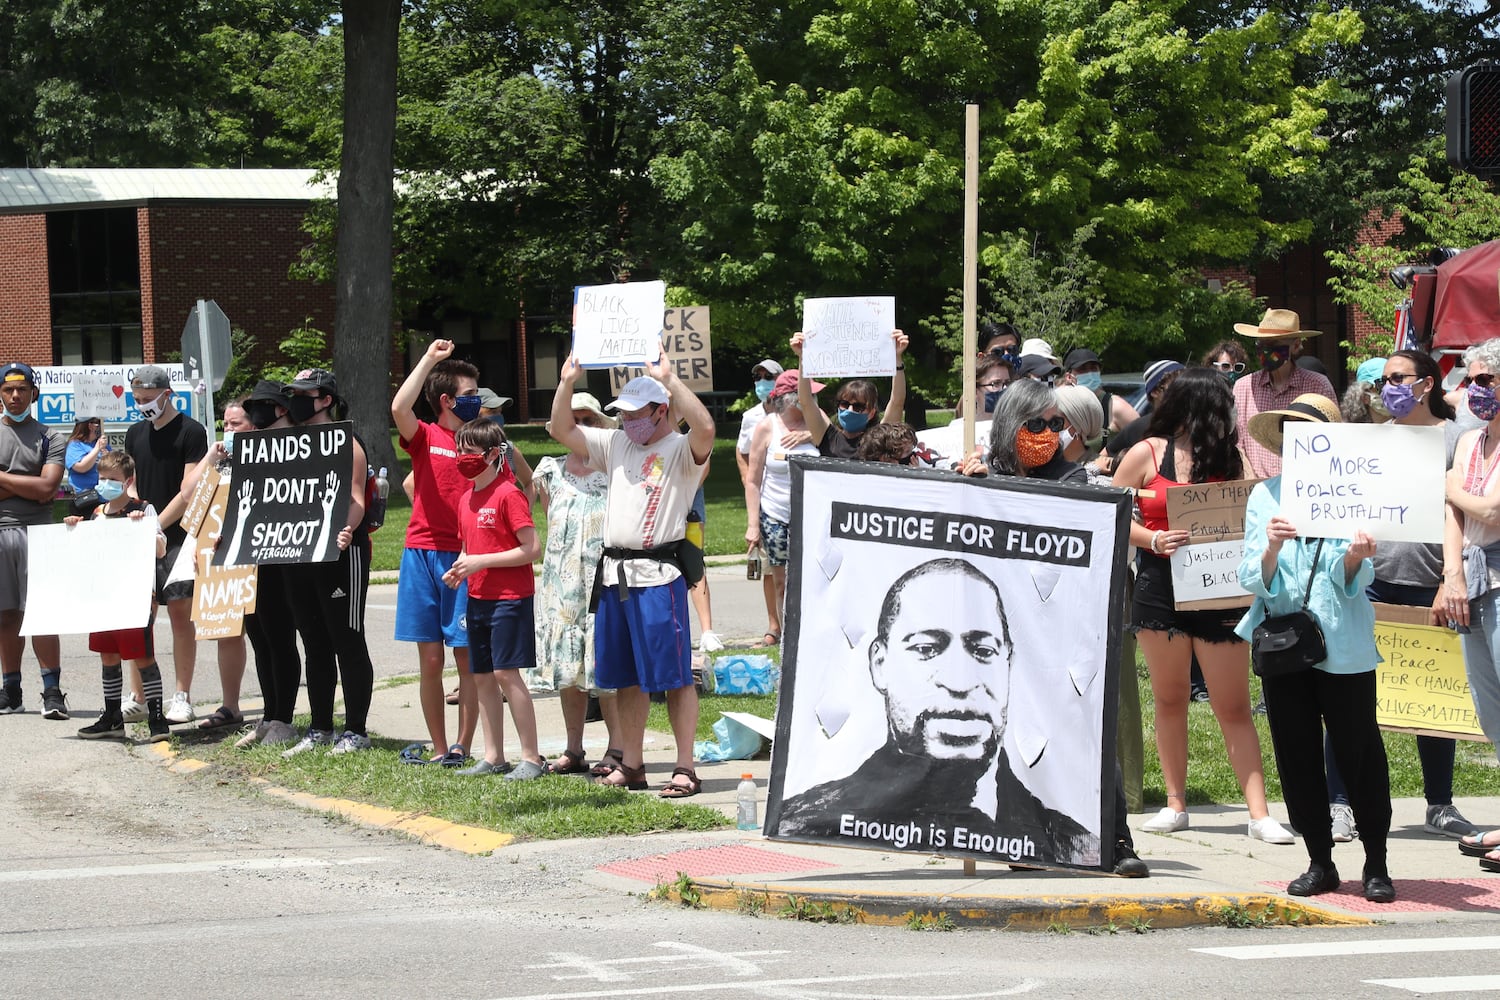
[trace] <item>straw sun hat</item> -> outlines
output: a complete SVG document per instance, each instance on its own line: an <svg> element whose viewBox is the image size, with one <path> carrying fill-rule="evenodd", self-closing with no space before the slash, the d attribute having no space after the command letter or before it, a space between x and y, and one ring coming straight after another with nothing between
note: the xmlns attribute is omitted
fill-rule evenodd
<svg viewBox="0 0 1500 1000"><path fill-rule="evenodd" d="M1343 422L1339 407L1333 401L1318 393L1307 393L1298 397L1284 409L1260 412L1251 417L1248 423L1249 434L1258 442L1269 450L1280 454L1283 441L1283 423L1288 420L1312 422Z"/></svg>

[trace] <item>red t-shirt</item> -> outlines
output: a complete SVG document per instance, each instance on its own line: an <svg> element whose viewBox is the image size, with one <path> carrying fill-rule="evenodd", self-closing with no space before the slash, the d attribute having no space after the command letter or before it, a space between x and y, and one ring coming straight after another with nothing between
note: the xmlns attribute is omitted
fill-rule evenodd
<svg viewBox="0 0 1500 1000"><path fill-rule="evenodd" d="M474 555L504 552L519 546L517 535L520 529L534 526L529 502L512 480L497 476L493 482L482 489L472 489L459 511L459 529L464 553ZM534 575L530 563L518 566L494 568L473 573L467 580L469 596L486 600L515 600L531 596L535 593Z"/></svg>
<svg viewBox="0 0 1500 1000"><path fill-rule="evenodd" d="M455 465L456 449L454 433L439 424L420 422L411 440L400 439L401 446L412 456L413 504L405 542L406 548L457 553L461 548L458 520L458 511L472 487L472 482L459 473Z"/></svg>

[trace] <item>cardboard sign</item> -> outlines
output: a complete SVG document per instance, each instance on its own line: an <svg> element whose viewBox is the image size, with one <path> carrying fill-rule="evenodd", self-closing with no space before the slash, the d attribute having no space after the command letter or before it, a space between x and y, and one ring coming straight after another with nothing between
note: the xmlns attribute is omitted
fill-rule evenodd
<svg viewBox="0 0 1500 1000"><path fill-rule="evenodd" d="M71 527L64 524L34 525L27 528L28 556L27 601L21 628L21 635L60 635L144 628L150 620L156 570L157 518L150 516L141 518L91 518ZM100 567L105 569L108 585L98 584Z"/></svg>
<svg viewBox="0 0 1500 1000"><path fill-rule="evenodd" d="M1242 558L1245 510L1250 493L1259 480L1239 480L1221 483L1196 484L1168 488L1166 492L1168 525L1171 530L1188 530L1191 540L1176 550L1170 558L1176 609L1191 610L1248 607L1253 600L1239 583L1238 570Z"/></svg>
<svg viewBox="0 0 1500 1000"><path fill-rule="evenodd" d="M809 378L893 376L896 365L895 345L892 337L895 327L895 299L888 297L813 298L804 300L802 330L804 337L802 356L802 370Z"/></svg>
<svg viewBox="0 0 1500 1000"><path fill-rule="evenodd" d="M191 537L198 535L211 504L222 484L222 478L216 469L210 466L198 482L186 505L179 522L186 535Z"/></svg>
<svg viewBox="0 0 1500 1000"><path fill-rule="evenodd" d="M705 393L713 390L713 382L710 331L710 310L706 305L667 309L664 315L661 341L675 375L693 393ZM610 372L612 394L618 395L625 384L633 378L646 374L644 367L612 366Z"/></svg>
<svg viewBox="0 0 1500 1000"><path fill-rule="evenodd" d="M1288 420L1284 426L1281 499L1282 513L1304 537L1353 538L1360 529L1381 540L1439 543L1443 541L1445 498L1446 455L1443 428L1376 424L1329 424Z"/></svg>
<svg viewBox="0 0 1500 1000"><path fill-rule="evenodd" d="M1467 681L1461 638L1455 631L1430 625L1430 608L1376 604L1375 642L1384 661L1377 668L1377 721L1383 729L1485 742Z"/></svg>
<svg viewBox="0 0 1500 1000"><path fill-rule="evenodd" d="M197 640L204 641L238 636L243 633L245 615L255 612L257 595L258 571L257 566L214 567L207 552L200 559L194 585L191 614Z"/></svg>
<svg viewBox="0 0 1500 1000"><path fill-rule="evenodd" d="M1113 865L1113 818L1114 729L1130 503L1125 493L1006 478L972 479L876 463L851 463L791 456L793 505L784 655L765 828L767 837L1051 867L1103 869ZM889 495L899 497L900 507L877 504Z"/></svg>
<svg viewBox="0 0 1500 1000"><path fill-rule="evenodd" d="M127 414L127 403L125 397L129 391L127 384L121 374L96 374L78 375L73 378L73 407L78 420L93 417L111 421L124 421Z"/></svg>
<svg viewBox="0 0 1500 1000"><path fill-rule="evenodd" d="M354 442L352 424L343 422L300 427L237 433L223 535L212 559L215 566L335 561L339 556L337 534L347 521L350 502Z"/></svg>
<svg viewBox="0 0 1500 1000"><path fill-rule="evenodd" d="M659 357L662 329L661 322L665 312L665 284L662 280L594 286L577 286L574 292L573 328L573 355L580 365L586 368L604 368L616 366L640 366Z"/></svg>

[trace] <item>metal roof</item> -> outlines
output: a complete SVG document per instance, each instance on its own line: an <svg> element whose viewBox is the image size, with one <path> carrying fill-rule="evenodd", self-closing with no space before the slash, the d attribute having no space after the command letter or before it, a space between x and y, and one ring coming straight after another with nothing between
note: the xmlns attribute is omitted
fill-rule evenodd
<svg viewBox="0 0 1500 1000"><path fill-rule="evenodd" d="M300 201L335 197L334 180L316 183L313 169L132 169L0 168L0 214L37 214L55 210L141 205L153 200Z"/></svg>

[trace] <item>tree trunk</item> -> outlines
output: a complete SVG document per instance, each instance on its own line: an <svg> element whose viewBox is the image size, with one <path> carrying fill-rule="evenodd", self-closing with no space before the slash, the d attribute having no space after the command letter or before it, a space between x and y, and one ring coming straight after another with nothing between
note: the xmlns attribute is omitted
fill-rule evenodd
<svg viewBox="0 0 1500 1000"><path fill-rule="evenodd" d="M393 480L399 480L390 436L391 362L392 341L393 145L396 116L396 84L401 0L357 0L343 4L344 73L343 140L337 191L337 253L336 304L333 359L341 393L349 406L351 417L368 450L371 469L389 466Z"/></svg>

